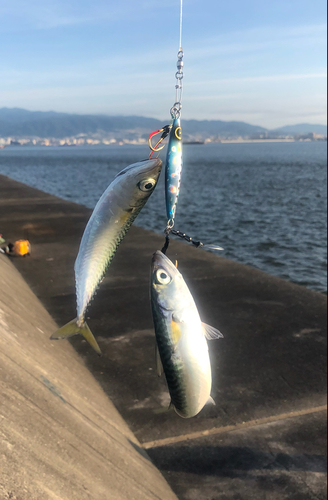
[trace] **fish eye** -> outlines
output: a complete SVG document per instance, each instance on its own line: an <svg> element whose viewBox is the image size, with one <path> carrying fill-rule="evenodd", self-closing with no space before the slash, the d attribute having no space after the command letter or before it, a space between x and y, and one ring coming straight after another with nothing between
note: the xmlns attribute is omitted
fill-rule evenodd
<svg viewBox="0 0 328 500"><path fill-rule="evenodd" d="M153 189L155 184L155 180L153 179L149 179L141 181L138 184L139 189L144 192L149 192Z"/></svg>
<svg viewBox="0 0 328 500"><path fill-rule="evenodd" d="M171 278L170 277L164 270L160 269L156 271L156 278L159 284L166 285L170 283L171 282Z"/></svg>

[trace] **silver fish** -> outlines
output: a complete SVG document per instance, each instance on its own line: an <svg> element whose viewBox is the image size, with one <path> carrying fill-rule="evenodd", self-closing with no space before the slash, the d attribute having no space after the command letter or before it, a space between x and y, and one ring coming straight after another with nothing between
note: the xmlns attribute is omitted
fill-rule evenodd
<svg viewBox="0 0 328 500"><path fill-rule="evenodd" d="M156 338L157 370L159 376L164 371L171 398L171 405L175 410L177 414L184 418L190 418L196 416L207 403L215 404L211 396L212 378L207 339L216 339L224 337L218 330L201 322L198 311L193 298L181 274L169 259L162 252L158 251L153 256L151 272L151 302Z"/></svg>
<svg viewBox="0 0 328 500"><path fill-rule="evenodd" d="M118 174L99 200L93 212L84 232L75 264L75 273L77 304L77 318L66 325L53 334L51 339L56 340L70 337L77 334L82 334L99 355L101 353L100 349L85 320L86 310L96 291L122 240L137 216L154 190L158 181L162 166L161 159L152 159L133 164L127 167Z"/></svg>

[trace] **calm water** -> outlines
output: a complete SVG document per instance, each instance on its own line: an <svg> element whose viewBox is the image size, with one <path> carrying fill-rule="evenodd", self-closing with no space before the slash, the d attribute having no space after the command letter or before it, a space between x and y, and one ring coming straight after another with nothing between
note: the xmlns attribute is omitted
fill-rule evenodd
<svg viewBox="0 0 328 500"><path fill-rule="evenodd" d="M184 166L180 199L177 211L176 228L181 230L207 243L217 243L224 247L224 256L320 291L327 291L327 143L314 143L260 144L217 144L202 146L184 146ZM54 148L6 148L0 152L0 172L25 183L61 197L93 208L105 188L122 168L148 156L147 146L108 147ZM162 176L159 186L137 219L137 225L160 232L165 228L164 180Z"/></svg>

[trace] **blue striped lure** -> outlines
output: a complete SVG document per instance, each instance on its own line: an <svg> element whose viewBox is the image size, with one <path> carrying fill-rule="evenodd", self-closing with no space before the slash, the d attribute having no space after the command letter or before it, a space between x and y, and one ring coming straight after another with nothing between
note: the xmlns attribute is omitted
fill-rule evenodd
<svg viewBox="0 0 328 500"><path fill-rule="evenodd" d="M168 227L173 227L176 213L176 209L180 190L182 166L183 166L182 153L182 134L180 118L175 118L170 132L166 161L165 176L166 207L168 223Z"/></svg>

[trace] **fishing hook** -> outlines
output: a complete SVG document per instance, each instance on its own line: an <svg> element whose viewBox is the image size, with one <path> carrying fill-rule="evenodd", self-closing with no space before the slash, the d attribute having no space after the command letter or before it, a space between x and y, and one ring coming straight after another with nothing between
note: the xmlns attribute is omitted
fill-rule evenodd
<svg viewBox="0 0 328 500"><path fill-rule="evenodd" d="M151 150L152 151L149 158L151 159L153 155L154 152L158 152L164 148L164 144L160 147L159 148L160 145L165 139L169 134L172 127L172 125L167 125L162 128L150 134L149 138L148 139L148 143ZM152 144L152 138L159 134L162 133L161 137L158 141L154 147Z"/></svg>

